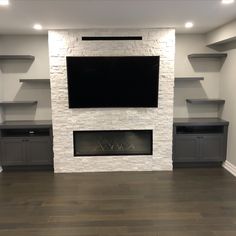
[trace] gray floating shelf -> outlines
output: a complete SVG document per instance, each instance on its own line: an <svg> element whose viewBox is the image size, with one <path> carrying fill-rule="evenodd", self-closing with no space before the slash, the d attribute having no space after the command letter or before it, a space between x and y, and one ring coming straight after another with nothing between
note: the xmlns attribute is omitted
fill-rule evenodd
<svg viewBox="0 0 236 236"><path fill-rule="evenodd" d="M0 106L17 105L32 105L37 104L37 101L1 101L0 104Z"/></svg>
<svg viewBox="0 0 236 236"><path fill-rule="evenodd" d="M1 123L0 124L0 129L4 129L13 128L13 129L18 128L51 128L52 126L52 121L50 120L15 120L13 121L5 121Z"/></svg>
<svg viewBox="0 0 236 236"><path fill-rule="evenodd" d="M20 79L19 82L24 83L50 83L50 79Z"/></svg>
<svg viewBox="0 0 236 236"><path fill-rule="evenodd" d="M215 43L211 43L207 45L207 47L222 46L223 46L229 43L236 42L236 37L231 37L225 40L222 40Z"/></svg>
<svg viewBox="0 0 236 236"><path fill-rule="evenodd" d="M223 105L225 102L225 100L221 99L186 99L187 104L188 103L195 104L210 104Z"/></svg>
<svg viewBox="0 0 236 236"><path fill-rule="evenodd" d="M204 77L176 77L175 80L176 82L180 81L179 82L181 81L186 82L192 82L204 80Z"/></svg>
<svg viewBox="0 0 236 236"><path fill-rule="evenodd" d="M34 56L30 55L0 55L0 60L34 60L35 58Z"/></svg>
<svg viewBox="0 0 236 236"><path fill-rule="evenodd" d="M229 122L224 120L220 118L174 118L174 124L175 126L179 125L190 126L195 126L214 125L218 126L219 125L229 125Z"/></svg>
<svg viewBox="0 0 236 236"><path fill-rule="evenodd" d="M196 54L192 54L188 55L188 58L191 59L203 58L204 60L204 58L208 59L206 58L218 59L222 59L227 57L227 53L200 53Z"/></svg>

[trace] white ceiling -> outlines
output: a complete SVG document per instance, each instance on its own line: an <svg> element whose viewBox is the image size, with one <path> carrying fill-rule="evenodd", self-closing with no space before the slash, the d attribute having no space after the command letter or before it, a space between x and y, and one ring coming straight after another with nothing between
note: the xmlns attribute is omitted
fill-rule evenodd
<svg viewBox="0 0 236 236"><path fill-rule="evenodd" d="M6 7L0 7L0 34L32 34L36 32L31 28L36 23L41 23L46 30L51 29L64 29L87 28L159 28L172 27L176 28L178 33L205 33L236 18L236 2L231 5L222 5L220 0L10 0L10 6ZM184 23L190 20L196 24L193 29L188 30L184 28Z"/></svg>

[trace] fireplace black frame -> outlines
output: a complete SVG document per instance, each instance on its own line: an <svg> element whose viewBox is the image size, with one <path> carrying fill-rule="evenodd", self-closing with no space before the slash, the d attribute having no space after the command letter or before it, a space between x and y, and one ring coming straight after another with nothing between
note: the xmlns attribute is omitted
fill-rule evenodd
<svg viewBox="0 0 236 236"><path fill-rule="evenodd" d="M102 156L106 157L113 156L152 156L153 154L153 130L149 129L144 129L140 130L134 129L136 130L79 130L73 131L73 151L74 157L87 157ZM88 155L86 154L76 154L75 145L76 147L75 141L75 137L76 133L81 132L116 132L128 132L131 131L149 131L151 135L150 136L150 144L151 142L150 154L143 153L125 154L101 154L103 155L99 154Z"/></svg>

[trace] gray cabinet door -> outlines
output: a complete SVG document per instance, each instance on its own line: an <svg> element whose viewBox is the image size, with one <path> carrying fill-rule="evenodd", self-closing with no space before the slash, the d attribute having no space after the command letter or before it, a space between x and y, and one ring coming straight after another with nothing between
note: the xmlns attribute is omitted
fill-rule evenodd
<svg viewBox="0 0 236 236"><path fill-rule="evenodd" d="M39 138L31 138L27 139L26 144L26 156L28 165L51 165L53 161L52 146L51 139L48 137L41 137Z"/></svg>
<svg viewBox="0 0 236 236"><path fill-rule="evenodd" d="M201 157L202 161L209 161L207 162L216 161L222 161L224 160L223 149L223 136L221 135L205 135L207 136L202 136L200 143L201 143L200 148L201 146Z"/></svg>
<svg viewBox="0 0 236 236"><path fill-rule="evenodd" d="M14 166L25 165L26 163L25 155L24 150L24 143L22 139L20 138L3 138L1 141L1 153L2 165L5 166Z"/></svg>
<svg viewBox="0 0 236 236"><path fill-rule="evenodd" d="M186 162L199 161L200 150L199 143L199 138L195 136L179 135L175 137L174 148L174 161L177 162Z"/></svg>

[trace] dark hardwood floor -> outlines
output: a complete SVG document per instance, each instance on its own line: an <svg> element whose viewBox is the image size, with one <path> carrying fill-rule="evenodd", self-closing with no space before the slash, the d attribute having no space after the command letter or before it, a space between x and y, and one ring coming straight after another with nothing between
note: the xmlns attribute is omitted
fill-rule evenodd
<svg viewBox="0 0 236 236"><path fill-rule="evenodd" d="M9 172L0 174L0 236L116 236L120 235L131 236L236 236L236 178L221 168L219 169L179 169L172 172L142 172L108 173L60 174L55 174L48 172Z"/></svg>

